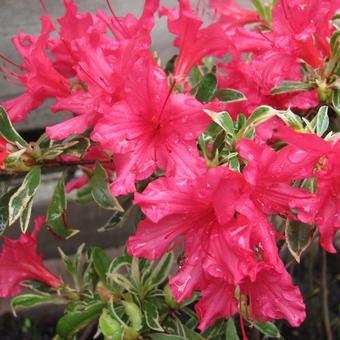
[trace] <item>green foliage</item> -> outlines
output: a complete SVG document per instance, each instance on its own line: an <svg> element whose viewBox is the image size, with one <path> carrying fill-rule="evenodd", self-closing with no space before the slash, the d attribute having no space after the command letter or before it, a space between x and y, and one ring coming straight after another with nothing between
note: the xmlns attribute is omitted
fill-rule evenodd
<svg viewBox="0 0 340 340"><path fill-rule="evenodd" d="M18 189L18 187L16 187L3 194L0 198L0 236L4 233L6 229L9 225L9 202L12 196Z"/></svg>
<svg viewBox="0 0 340 340"><path fill-rule="evenodd" d="M24 148L28 146L28 144L18 133L14 128L10 120L9 119L8 115L4 108L0 106L0 136L2 136L9 142L21 148Z"/></svg>
<svg viewBox="0 0 340 340"><path fill-rule="evenodd" d="M217 89L215 93L215 98L217 98L221 101L227 103L232 103L246 100L247 99L242 92L232 89Z"/></svg>
<svg viewBox="0 0 340 340"><path fill-rule="evenodd" d="M14 313L15 313L16 309L19 309L26 308L43 304L66 304L66 301L60 298L50 295L45 294L45 295L39 294L41 295L35 294L24 294L14 297L11 301L11 306Z"/></svg>
<svg viewBox="0 0 340 340"><path fill-rule="evenodd" d="M300 257L302 253L306 250L311 243L313 239L313 227L309 225L293 220L287 219L286 224L285 233L288 246L289 250L298 263L300 261Z"/></svg>
<svg viewBox="0 0 340 340"><path fill-rule="evenodd" d="M226 336L225 340L239 340L239 339L236 328L233 318L231 318L227 321L226 328Z"/></svg>
<svg viewBox="0 0 340 340"><path fill-rule="evenodd" d="M31 202L40 184L41 176L41 167L36 166L26 175L23 182L19 188L11 197L9 201L9 224L12 225L15 221L19 219L22 214L25 214L28 220L30 215L30 210L32 209ZM24 228L23 232L25 232L27 224L24 222ZM29 210L29 213L26 211Z"/></svg>
<svg viewBox="0 0 340 340"><path fill-rule="evenodd" d="M287 81L280 83L278 86L274 87L270 94L274 95L286 93L291 93L295 92L308 91L312 89L313 88L310 84L300 81Z"/></svg>
<svg viewBox="0 0 340 340"><path fill-rule="evenodd" d="M212 73L207 73L200 81L196 88L193 89L193 93L198 100L202 102L210 102L213 98L215 94L215 92L217 88L217 79L216 74L211 72Z"/></svg>
<svg viewBox="0 0 340 340"><path fill-rule="evenodd" d="M117 199L112 195L109 189L107 180L106 179L106 173L103 167L97 162L92 173L90 177L90 183L91 191L93 198L100 207L111 210L116 210L120 212L124 212L124 211Z"/></svg>
<svg viewBox="0 0 340 340"><path fill-rule="evenodd" d="M319 110L316 116L316 132L318 136L323 136L323 135L327 130L329 126L328 107L326 106L322 106Z"/></svg>
<svg viewBox="0 0 340 340"><path fill-rule="evenodd" d="M62 317L58 321L56 329L57 333L61 338L66 339L72 339L73 335L77 333L82 329L87 326L93 321L99 318L106 304L102 302L96 302L83 307L79 310L67 313Z"/></svg>
<svg viewBox="0 0 340 340"><path fill-rule="evenodd" d="M59 180L54 191L53 195L48 207L47 214L47 223L53 233L55 233L58 237L66 239L72 237L80 231L73 229L69 228L66 222L66 213L67 203L64 184L64 180L65 176L63 175Z"/></svg>

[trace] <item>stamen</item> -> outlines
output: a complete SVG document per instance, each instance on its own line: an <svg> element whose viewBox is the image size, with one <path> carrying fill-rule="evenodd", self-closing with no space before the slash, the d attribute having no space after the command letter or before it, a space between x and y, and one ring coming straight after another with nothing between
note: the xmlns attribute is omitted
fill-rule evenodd
<svg viewBox="0 0 340 340"><path fill-rule="evenodd" d="M2 59L8 63L16 67L17 68L21 69L19 70L24 70L24 67L16 63L4 56L5 55L0 54L0 59Z"/></svg>
<svg viewBox="0 0 340 340"><path fill-rule="evenodd" d="M107 5L111 14L116 22L119 26L121 30L125 35L126 37L131 38L130 34L127 32L125 28L120 22L114 11L110 2L110 0L106 0Z"/></svg>
<svg viewBox="0 0 340 340"><path fill-rule="evenodd" d="M39 0L43 10L47 17L51 18L50 14L45 3L44 4L44 0Z"/></svg>
<svg viewBox="0 0 340 340"><path fill-rule="evenodd" d="M176 84L176 79L175 79L170 88L166 98L164 102L160 112L159 117L161 117L167 103L174 88Z"/></svg>

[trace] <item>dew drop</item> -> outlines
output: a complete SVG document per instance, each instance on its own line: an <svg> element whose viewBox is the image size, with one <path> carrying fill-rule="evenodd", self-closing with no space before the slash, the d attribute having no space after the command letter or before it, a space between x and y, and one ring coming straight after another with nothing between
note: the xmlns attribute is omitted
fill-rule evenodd
<svg viewBox="0 0 340 340"><path fill-rule="evenodd" d="M307 154L308 153L302 150L297 150L297 151L290 154L289 155L288 157L291 162L294 163L298 163L302 161L306 158Z"/></svg>

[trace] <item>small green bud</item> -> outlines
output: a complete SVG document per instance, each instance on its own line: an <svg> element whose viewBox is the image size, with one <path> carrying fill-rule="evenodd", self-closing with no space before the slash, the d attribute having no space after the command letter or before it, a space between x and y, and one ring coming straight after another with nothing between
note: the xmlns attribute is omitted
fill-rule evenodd
<svg viewBox="0 0 340 340"><path fill-rule="evenodd" d="M176 300L174 298L171 291L169 284L168 284L164 287L163 291L165 299L166 304L171 308L174 309L178 309L180 308L180 304L178 304Z"/></svg>
<svg viewBox="0 0 340 340"><path fill-rule="evenodd" d="M119 340L121 339L122 331L123 331L122 327L119 322L114 319L110 316L106 310L105 309L99 319L99 325L100 329L104 336L109 338L113 340Z"/></svg>
<svg viewBox="0 0 340 340"><path fill-rule="evenodd" d="M135 303L131 302L122 301L123 306L125 307L125 311L131 323L133 329L137 331L139 331L142 327L142 313L140 309Z"/></svg>

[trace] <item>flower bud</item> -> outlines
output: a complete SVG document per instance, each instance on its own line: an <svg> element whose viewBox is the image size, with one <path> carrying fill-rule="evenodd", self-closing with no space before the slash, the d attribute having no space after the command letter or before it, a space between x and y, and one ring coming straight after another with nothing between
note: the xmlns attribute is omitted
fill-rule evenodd
<svg viewBox="0 0 340 340"><path fill-rule="evenodd" d="M119 340L121 339L122 331L123 331L122 327L119 322L114 319L110 316L106 310L105 309L99 319L99 326L101 331L105 337L108 337L113 340Z"/></svg>

